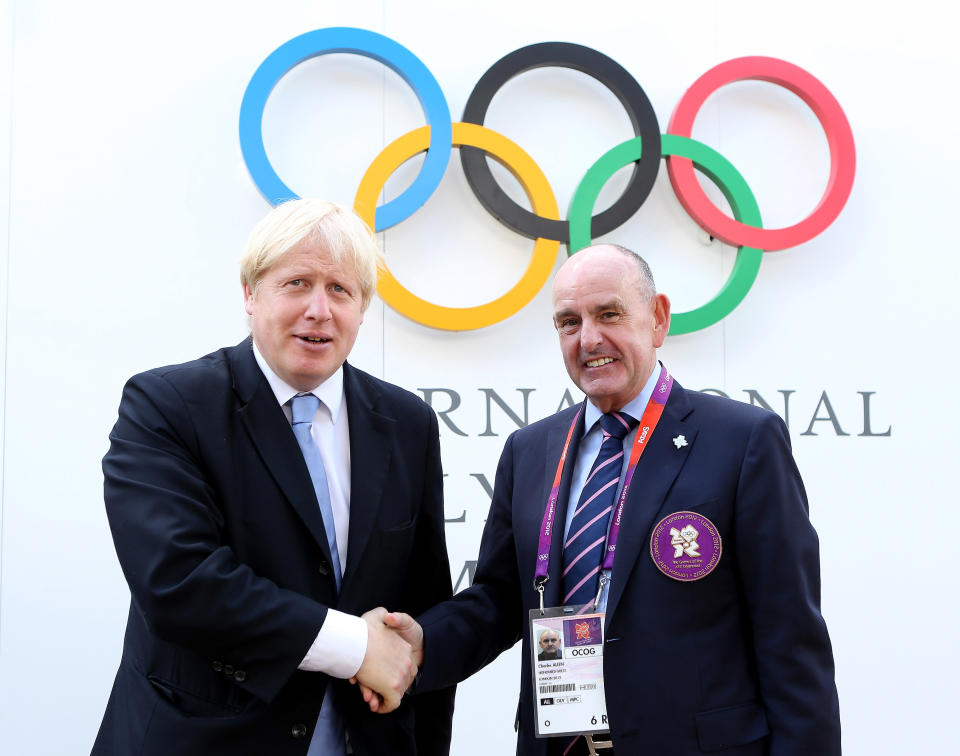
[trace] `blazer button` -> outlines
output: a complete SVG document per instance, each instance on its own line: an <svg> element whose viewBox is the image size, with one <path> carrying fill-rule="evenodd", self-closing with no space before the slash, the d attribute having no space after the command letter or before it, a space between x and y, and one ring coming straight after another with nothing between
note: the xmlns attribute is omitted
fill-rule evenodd
<svg viewBox="0 0 960 756"><path fill-rule="evenodd" d="M234 675L234 668L233 666L228 664L223 667L223 671L225 675L230 676Z"/></svg>
<svg viewBox="0 0 960 756"><path fill-rule="evenodd" d="M330 575L330 568L328 564L324 562L321 562L318 568L318 572L323 575Z"/></svg>
<svg viewBox="0 0 960 756"><path fill-rule="evenodd" d="M222 662L218 661L213 661L212 663L212 667L215 672L220 672L223 670L223 666Z"/></svg>
<svg viewBox="0 0 960 756"><path fill-rule="evenodd" d="M233 675L235 682L241 683L245 681L246 675L245 671L241 670L236 670Z"/></svg>
<svg viewBox="0 0 960 756"><path fill-rule="evenodd" d="M306 725L301 723L297 723L292 726L291 733L292 737L296 739L301 739L305 738L307 733L307 729Z"/></svg>

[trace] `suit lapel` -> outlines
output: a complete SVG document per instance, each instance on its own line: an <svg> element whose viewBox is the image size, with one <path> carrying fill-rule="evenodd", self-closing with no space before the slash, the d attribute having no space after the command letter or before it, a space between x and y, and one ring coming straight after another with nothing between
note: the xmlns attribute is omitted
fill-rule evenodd
<svg viewBox="0 0 960 756"><path fill-rule="evenodd" d="M544 591L545 606L560 606L563 598L563 553L564 529L571 486L579 444L584 432L584 417L582 409L572 436L560 485L554 524L555 531L551 541L549 579ZM539 507L540 517L537 521L535 533L539 534L539 530L563 447L577 408L571 408L553 428L548 435L544 473L545 486L541 500L543 504Z"/></svg>
<svg viewBox="0 0 960 756"><path fill-rule="evenodd" d="M344 387L349 423L351 476L350 520L346 569L343 578L342 593L346 587L364 554L383 501L388 472L392 461L392 441L397 429L397 419L378 411L379 391L374 383L348 364L344 364Z"/></svg>
<svg viewBox="0 0 960 756"><path fill-rule="evenodd" d="M254 357L249 337L231 351L230 356L234 387L241 403L238 414L253 444L269 471L329 562L331 558L317 499L302 453L282 409Z"/></svg>
<svg viewBox="0 0 960 756"><path fill-rule="evenodd" d="M661 511L667 495L688 457L699 430L691 420L692 407L683 388L675 382L658 426L648 441L646 449L637 465L624 510L612 573L607 606L608 621L615 611L638 558L648 557L650 531ZM682 435L687 444L678 447L673 440Z"/></svg>

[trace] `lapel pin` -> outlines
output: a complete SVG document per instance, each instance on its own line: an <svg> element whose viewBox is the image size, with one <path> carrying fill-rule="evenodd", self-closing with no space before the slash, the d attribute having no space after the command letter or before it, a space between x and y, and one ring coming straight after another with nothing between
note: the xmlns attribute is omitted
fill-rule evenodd
<svg viewBox="0 0 960 756"><path fill-rule="evenodd" d="M674 438L673 437L673 442L678 450L679 449L687 445L687 441L682 433Z"/></svg>

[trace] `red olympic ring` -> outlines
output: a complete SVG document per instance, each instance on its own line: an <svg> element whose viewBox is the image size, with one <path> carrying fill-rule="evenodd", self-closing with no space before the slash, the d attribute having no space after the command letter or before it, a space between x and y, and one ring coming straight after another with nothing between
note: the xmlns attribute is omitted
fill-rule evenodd
<svg viewBox="0 0 960 756"><path fill-rule="evenodd" d="M668 172L675 194L689 215L703 228L729 245L753 247L767 251L780 250L799 245L818 235L836 219L848 199L853 183L856 165L854 140L848 121L839 103L821 82L801 68L782 60L770 57L752 56L738 58L719 64L702 75L686 92L678 103L669 123L668 133L690 138L695 117L707 98L720 87L733 82L745 80L759 80L779 85L799 96L814 112L825 132L831 159L830 174L824 194L810 215L795 225L776 229L764 229L736 221L717 208L704 192L696 177L693 161L673 155L666 159Z"/></svg>

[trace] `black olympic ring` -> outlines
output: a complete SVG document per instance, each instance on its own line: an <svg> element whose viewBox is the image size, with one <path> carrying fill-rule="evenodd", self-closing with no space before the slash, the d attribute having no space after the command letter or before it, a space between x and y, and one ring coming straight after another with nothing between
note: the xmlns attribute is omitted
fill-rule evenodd
<svg viewBox="0 0 960 756"><path fill-rule="evenodd" d="M661 134L654 109L643 89L630 73L611 58L591 48L571 43L547 42L530 45L511 52L492 65L476 84L467 101L462 118L464 122L482 125L491 101L496 92L513 77L531 69L543 67L564 67L579 71L596 79L615 95L627 112L636 136L641 137L642 153L634 168L626 189L613 205L593 218L591 228L594 236L600 236L617 228L629 219L643 204L653 187L660 166L661 150ZM498 185L487 162L484 149L462 146L460 152L462 167L469 185L479 201L493 216L518 233L531 239L542 238L568 243L570 238L569 221L543 218L515 203Z"/></svg>

